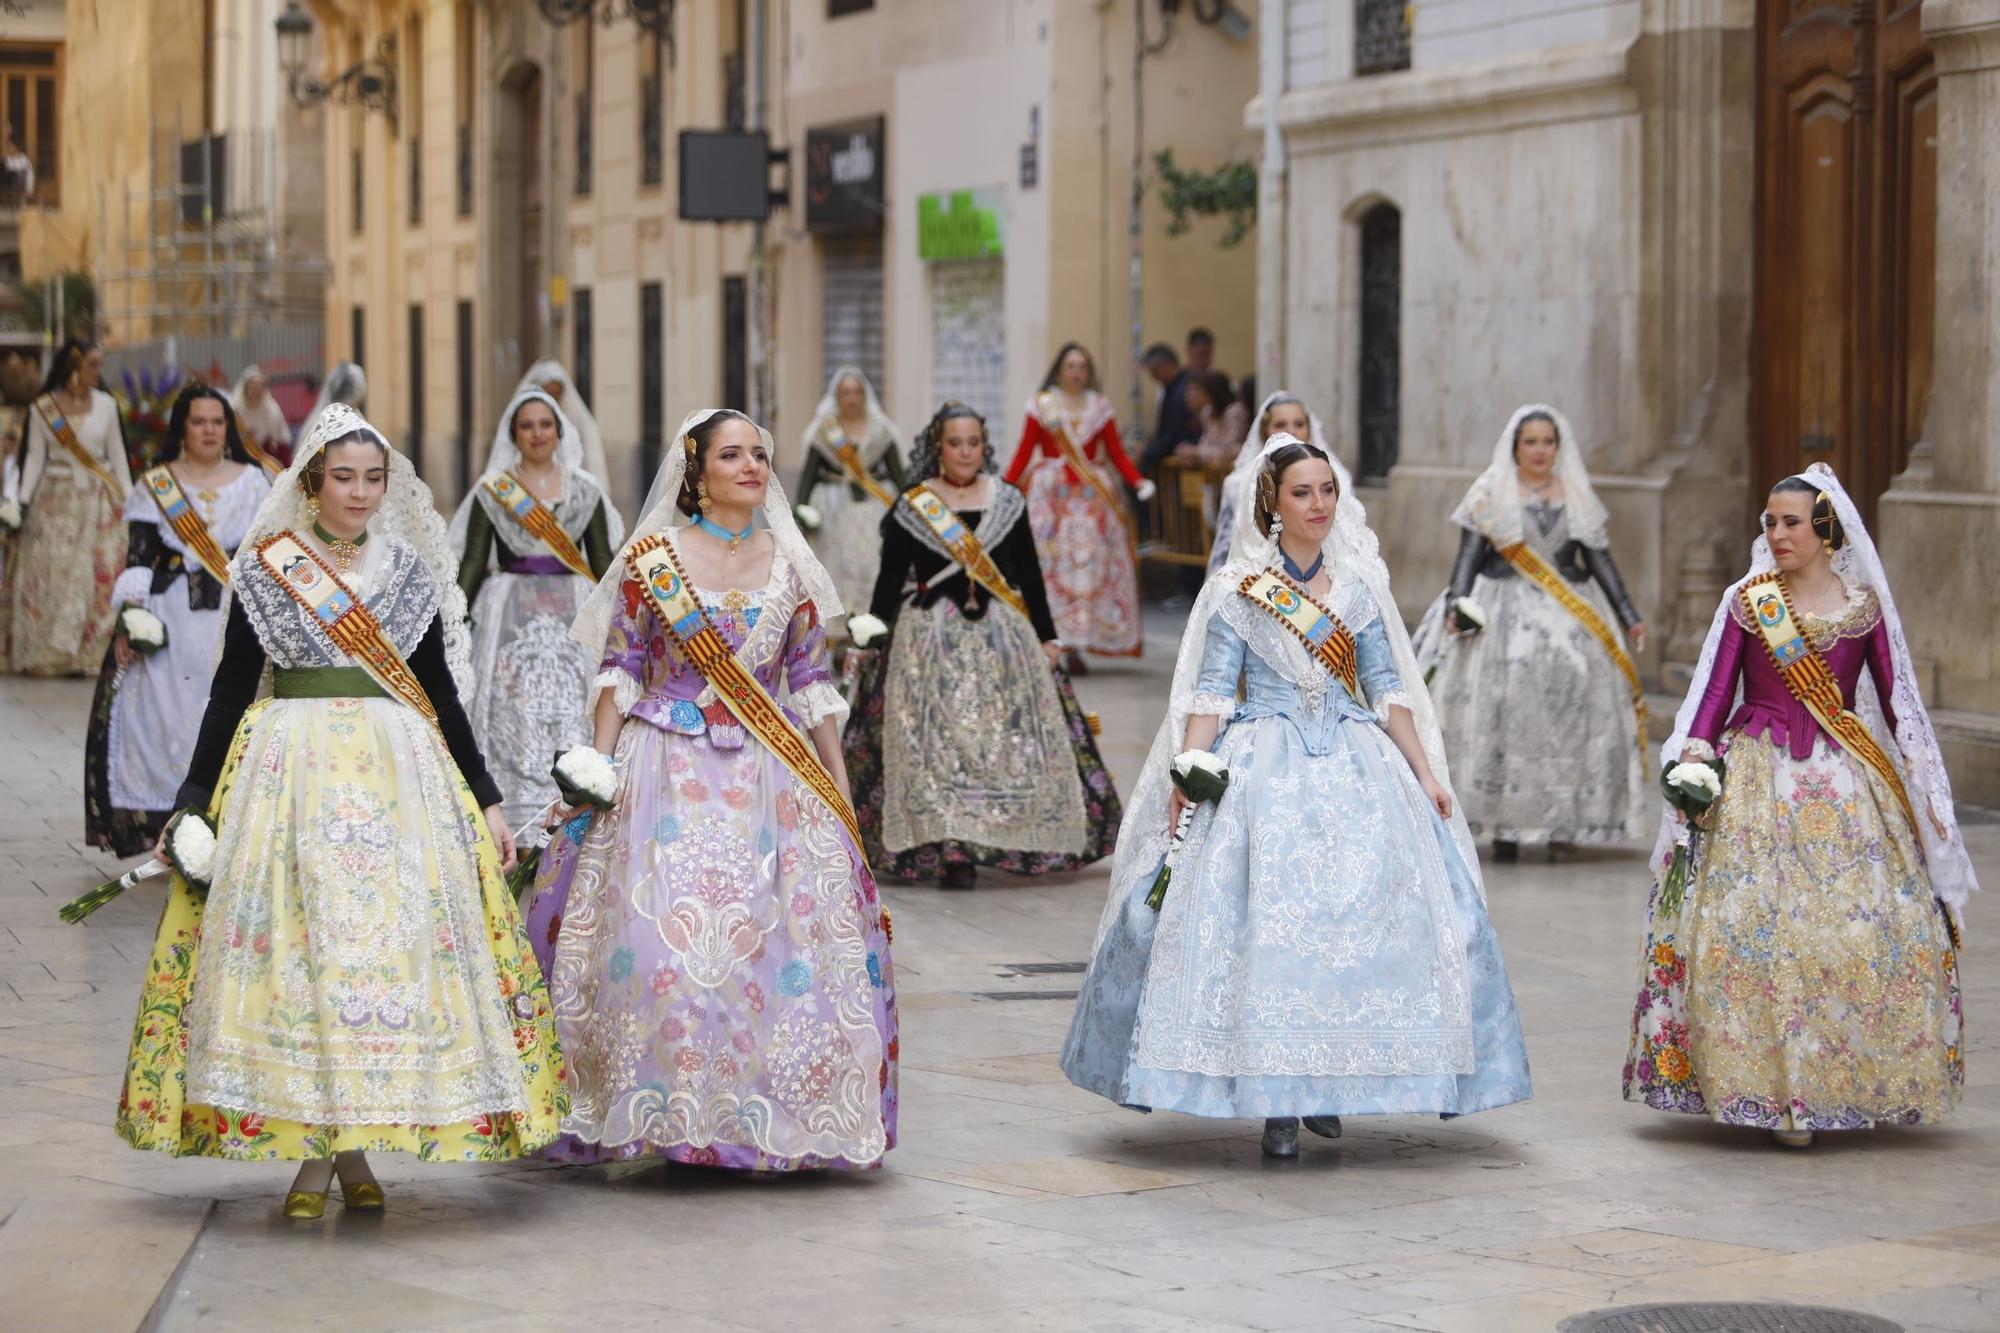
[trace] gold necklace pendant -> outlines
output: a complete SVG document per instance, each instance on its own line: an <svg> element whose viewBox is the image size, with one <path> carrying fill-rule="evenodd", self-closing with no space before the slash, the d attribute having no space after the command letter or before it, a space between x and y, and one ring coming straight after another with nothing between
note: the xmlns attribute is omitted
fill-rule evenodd
<svg viewBox="0 0 2000 1333"><path fill-rule="evenodd" d="M357 544L335 539L329 546L337 567L337 573L344 577L350 570L360 550Z"/></svg>

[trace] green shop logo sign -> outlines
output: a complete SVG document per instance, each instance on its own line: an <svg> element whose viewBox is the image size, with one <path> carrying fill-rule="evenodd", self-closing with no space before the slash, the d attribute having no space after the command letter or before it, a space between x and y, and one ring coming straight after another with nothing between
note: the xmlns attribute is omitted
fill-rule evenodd
<svg viewBox="0 0 2000 1333"><path fill-rule="evenodd" d="M1001 256L1003 252L1000 190L962 190L918 196L918 256L924 260L966 260Z"/></svg>

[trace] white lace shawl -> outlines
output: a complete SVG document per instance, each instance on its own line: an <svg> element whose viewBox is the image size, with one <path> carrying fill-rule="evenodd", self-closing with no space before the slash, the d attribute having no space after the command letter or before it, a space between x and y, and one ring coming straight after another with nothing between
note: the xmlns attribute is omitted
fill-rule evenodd
<svg viewBox="0 0 2000 1333"><path fill-rule="evenodd" d="M591 652L593 662L601 662L625 573L625 556L632 546L655 533L692 524L677 508L688 461L689 433L721 409L707 407L685 417L669 445L649 492L639 521L619 550L618 555L583 605L570 628L570 637ZM790 502L773 468L762 510L763 524L772 533L777 555L786 561L825 622L845 614L845 608L830 576L813 552L796 523ZM769 432L759 425L757 430L769 457L775 461L775 449Z"/></svg>
<svg viewBox="0 0 2000 1333"><path fill-rule="evenodd" d="M1255 501L1239 508L1231 561L1205 582L1187 622L1175 668L1168 709L1128 803L1113 863L1111 889L1097 935L1099 945L1142 878L1152 876L1168 848L1167 812L1171 793L1170 765L1183 743L1190 715L1234 712L1235 700L1201 695L1198 690L1210 622L1219 613L1270 667L1298 689L1309 710L1323 704L1327 670L1267 615L1255 614L1238 592L1243 577L1280 564L1277 542L1257 525ZM1358 503L1350 505L1344 488L1333 525L1321 547L1333 581L1331 608L1358 634L1372 617L1368 603L1378 612L1401 684L1399 692L1369 703L1385 716L1390 705L1408 708L1434 778L1450 792L1449 768L1436 713L1390 589L1388 573ZM1477 882L1480 874L1476 851L1462 810L1454 794L1450 832L1464 863ZM1278 434L1265 443L1258 462L1281 447L1299 442L1289 434Z"/></svg>
<svg viewBox="0 0 2000 1333"><path fill-rule="evenodd" d="M1498 550L1522 541L1525 530L1517 468L1513 454L1516 435L1526 417L1544 415L1555 422L1558 444L1555 472L1565 491L1564 503L1572 537L1590 548L1602 550L1608 548L1608 513L1592 487L1582 445L1563 413L1545 404L1527 404L1516 409L1496 444L1490 464L1473 483L1450 517L1458 526L1483 533Z"/></svg>
<svg viewBox="0 0 2000 1333"><path fill-rule="evenodd" d="M864 467L873 468L888 452L901 450L897 428L882 406L870 381L858 367L844 366L835 371L815 409L801 441L801 463L809 452L816 451L829 461L838 465L838 460L826 436L828 422L838 427L837 392L842 381L851 378L861 383L865 399L868 427L863 437L852 441L856 446Z"/></svg>
<svg viewBox="0 0 2000 1333"><path fill-rule="evenodd" d="M1845 533L1845 546L1832 556L1835 570L1851 594L1859 587L1874 592L1889 641L1894 672L1890 698L1896 718L1893 751L1916 813L1916 835L1924 853L1933 891L1962 921L1962 908L1978 882L1956 818L1950 782L1935 732L1921 696L1912 656L1879 555L1854 503L1830 467L1816 462L1798 476L1827 495ZM1674 729L1659 752L1663 769L1679 762L1694 718L1711 679L1725 625L1748 579L1777 568L1766 538L1761 534L1754 540L1749 571L1728 589L1715 612L1687 693L1676 715ZM1857 713L1878 741L1890 734L1869 672L1863 671L1857 687ZM1665 863L1669 848L1688 839L1688 828L1665 804L1652 862L1656 871ZM1741 702L1742 686L1739 678L1730 712ZM1945 828L1942 835L1932 823L1933 817Z"/></svg>
<svg viewBox="0 0 2000 1333"><path fill-rule="evenodd" d="M369 535L411 546L438 586L438 608L447 659L460 696L469 698L474 686L465 600L456 580L457 568L450 551L445 524L436 509L433 495L409 462L351 405L335 401L321 412L297 445L291 465L276 478L231 563L232 575L239 585L261 567L255 547L266 537L287 531L306 532L312 519L301 482L306 467L331 441L360 431L383 445L389 458L389 480L383 505L369 525Z"/></svg>
<svg viewBox="0 0 2000 1333"><path fill-rule="evenodd" d="M580 431L553 396L536 386L518 392L502 413L482 471L456 510L447 531L451 551L462 559L468 538L472 505L485 503L490 517L497 512L497 504L485 490L485 481L519 466L522 456L513 435L513 419L522 406L531 400L546 403L555 415L559 436L555 460L565 473L567 493L574 494L578 489L578 478L591 493L603 499L611 545L616 546L623 541L623 521L609 501L607 477L590 474Z"/></svg>

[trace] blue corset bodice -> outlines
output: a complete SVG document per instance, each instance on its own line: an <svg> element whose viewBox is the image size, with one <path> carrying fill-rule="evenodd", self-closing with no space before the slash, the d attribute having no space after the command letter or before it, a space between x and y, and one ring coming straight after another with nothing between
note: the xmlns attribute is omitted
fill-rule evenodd
<svg viewBox="0 0 2000 1333"><path fill-rule="evenodd" d="M1235 698L1240 680L1244 697L1237 703L1224 726L1278 716L1291 723L1309 754L1322 755L1331 749L1340 726L1348 722L1381 723L1375 711L1329 672L1323 698L1316 713L1309 707L1300 690L1250 647L1242 635L1219 614L1210 621L1197 695L1223 699ZM1357 684L1366 699L1387 699L1403 689L1380 617L1376 614L1354 635L1357 653Z"/></svg>

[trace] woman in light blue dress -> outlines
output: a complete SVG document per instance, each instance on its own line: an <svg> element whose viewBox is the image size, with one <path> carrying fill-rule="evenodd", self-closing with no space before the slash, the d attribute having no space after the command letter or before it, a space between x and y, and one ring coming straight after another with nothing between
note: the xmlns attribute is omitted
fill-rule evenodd
<svg viewBox="0 0 2000 1333"><path fill-rule="evenodd" d="M1243 505L1230 561L1205 585L1184 638L1169 713L1133 797L1114 866L1112 891L1061 1062L1071 1081L1123 1105L1221 1118L1264 1117L1267 1155L1296 1156L1298 1126L1335 1138L1341 1114L1464 1114L1527 1099L1531 1083L1513 995L1485 906L1472 840L1454 803L1433 710L1358 502L1343 494L1321 449L1277 434L1257 467L1255 502ZM1218 802L1197 805L1172 861L1172 875L1159 911L1147 903L1184 803L1168 777L1175 750L1211 750L1229 767L1229 786ZM1320 613L1351 641L1352 655L1310 647ZM1284 621L1269 604L1303 605L1305 620Z"/></svg>

